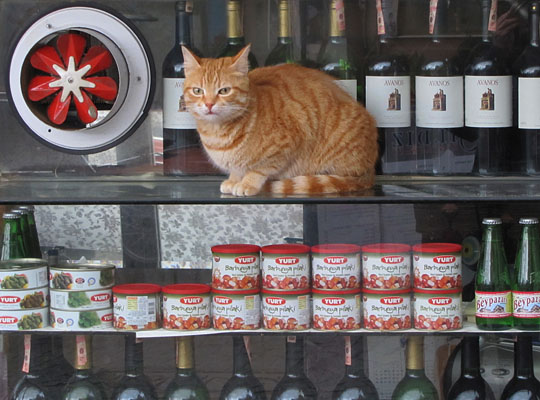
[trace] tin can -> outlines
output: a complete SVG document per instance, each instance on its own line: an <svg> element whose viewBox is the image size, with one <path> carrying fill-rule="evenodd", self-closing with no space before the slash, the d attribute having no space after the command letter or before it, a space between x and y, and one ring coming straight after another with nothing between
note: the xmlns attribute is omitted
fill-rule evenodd
<svg viewBox="0 0 540 400"><path fill-rule="evenodd" d="M43 308L8 310L0 310L0 330L30 330L43 328L49 326L49 307L43 307Z"/></svg>
<svg viewBox="0 0 540 400"><path fill-rule="evenodd" d="M413 246L414 284L414 288L427 289L450 289L461 288L462 284L462 259L461 252L462 246L458 244L448 243L427 243Z"/></svg>
<svg viewBox="0 0 540 400"><path fill-rule="evenodd" d="M371 330L394 330L409 329L412 327L411 318L411 293L410 289L404 289L389 291L384 291L369 289L363 289L364 328Z"/></svg>
<svg viewBox="0 0 540 400"><path fill-rule="evenodd" d="M212 269L212 287L216 289L227 290L243 290L260 289L260 247L256 245L244 244L231 244L229 245L218 245L211 248L213 256Z"/></svg>
<svg viewBox="0 0 540 400"><path fill-rule="evenodd" d="M366 245L362 247L362 261L363 287L367 289L392 290L406 289L410 288L411 282L411 257L410 253L411 247L405 244L391 243L379 243L375 244Z"/></svg>
<svg viewBox="0 0 540 400"><path fill-rule="evenodd" d="M360 278L361 274L360 261L360 255L361 247L353 244L323 244L311 247L312 257L312 287L317 289L326 290L337 290L360 289L361 283Z"/></svg>
<svg viewBox="0 0 540 400"><path fill-rule="evenodd" d="M361 326L361 297L360 290L334 291L312 289L313 303L313 320L312 325L314 329L323 330L346 330L359 329Z"/></svg>
<svg viewBox="0 0 540 400"><path fill-rule="evenodd" d="M162 291L163 293L163 328L167 329L182 330L190 330L207 329L211 327L211 321L210 317L211 311L211 297L210 293L211 289L210 285L198 284L174 284L163 287Z"/></svg>
<svg viewBox="0 0 540 400"><path fill-rule="evenodd" d="M442 290L438 291L419 289L414 289L414 326L416 329L429 330L453 330L462 328L462 310L461 289Z"/></svg>
<svg viewBox="0 0 540 400"><path fill-rule="evenodd" d="M0 261L0 290L27 289L33 289L42 287L48 285L47 263L44 260L28 258L30 259L17 259Z"/></svg>
<svg viewBox="0 0 540 400"><path fill-rule="evenodd" d="M262 261L262 275L263 277L262 288L272 290L298 290L309 289L310 272L309 255L310 247L302 244L283 244L264 246L262 249L263 260Z"/></svg>
<svg viewBox="0 0 540 400"><path fill-rule="evenodd" d="M49 290L48 286L42 286L44 287L33 289L5 290L0 291L0 310L12 310L27 309L47 307L49 304Z"/></svg>
<svg viewBox="0 0 540 400"><path fill-rule="evenodd" d="M109 308L94 310L82 310L78 311L74 310L58 310L51 307L50 314L52 327L59 330L73 331L88 330L94 330L112 328L113 324L113 309L109 307Z"/></svg>
<svg viewBox="0 0 540 400"><path fill-rule="evenodd" d="M114 328L121 330L149 330L159 328L160 314L160 295L161 289L160 285L141 283L115 285L112 290L113 294L114 322Z"/></svg>
<svg viewBox="0 0 540 400"><path fill-rule="evenodd" d="M294 291L271 291L263 288L262 293L262 303L263 325L264 329L273 330L286 330L295 331L309 329L311 320L310 301L310 290Z"/></svg>
<svg viewBox="0 0 540 400"><path fill-rule="evenodd" d="M212 312L214 328L220 330L232 330L255 329L260 328L260 314L261 308L259 290L255 289L250 291L239 291L237 292L212 289Z"/></svg>
<svg viewBox="0 0 540 400"><path fill-rule="evenodd" d="M114 285L114 278L115 266L111 264L90 264L68 263L50 268L50 286L52 289L69 290L94 290L98 289L109 288Z"/></svg>
<svg viewBox="0 0 540 400"><path fill-rule="evenodd" d="M106 289L83 291L59 290L51 289L50 293L51 301L51 308L59 310L72 310L76 311L87 310L103 309L112 307L112 289Z"/></svg>

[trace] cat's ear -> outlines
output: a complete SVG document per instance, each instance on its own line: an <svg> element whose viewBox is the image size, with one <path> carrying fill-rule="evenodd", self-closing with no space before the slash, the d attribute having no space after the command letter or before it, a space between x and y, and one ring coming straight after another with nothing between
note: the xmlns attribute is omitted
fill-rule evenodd
<svg viewBox="0 0 540 400"><path fill-rule="evenodd" d="M249 62L248 58L250 51L251 44L248 44L236 55L233 58L233 62L231 68L243 74L247 75L249 68Z"/></svg>
<svg viewBox="0 0 540 400"><path fill-rule="evenodd" d="M188 74L195 69L200 67L200 59L186 47L185 46L181 46L182 51L184 59L184 65L185 73Z"/></svg>

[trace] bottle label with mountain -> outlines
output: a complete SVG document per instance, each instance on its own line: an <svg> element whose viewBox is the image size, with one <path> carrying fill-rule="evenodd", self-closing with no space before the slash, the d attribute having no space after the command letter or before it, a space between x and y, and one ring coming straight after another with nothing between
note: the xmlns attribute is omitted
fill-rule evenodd
<svg viewBox="0 0 540 400"><path fill-rule="evenodd" d="M366 109L375 117L378 127L387 128L409 127L411 122L410 113L410 76L366 76Z"/></svg>
<svg viewBox="0 0 540 400"><path fill-rule="evenodd" d="M482 127L492 128L512 127L512 76L502 76L465 76L465 125L471 127Z"/></svg>
<svg viewBox="0 0 540 400"><path fill-rule="evenodd" d="M540 112L538 112L538 106L540 98L540 78L529 78L519 77L518 82L519 104L518 113L519 129L540 129Z"/></svg>
<svg viewBox="0 0 540 400"><path fill-rule="evenodd" d="M515 318L540 318L540 292L529 292L513 291L513 314Z"/></svg>
<svg viewBox="0 0 540 400"><path fill-rule="evenodd" d="M416 76L416 123L418 127L433 128L456 128L463 127L463 77L459 76L431 77L427 76Z"/></svg>
<svg viewBox="0 0 540 400"><path fill-rule="evenodd" d="M512 295L511 291L493 292L488 292L476 291L476 316L483 318L504 318L512 315Z"/></svg>
<svg viewBox="0 0 540 400"><path fill-rule="evenodd" d="M184 98L184 78L163 78L163 127L166 129L196 129L196 122L194 118L187 110Z"/></svg>

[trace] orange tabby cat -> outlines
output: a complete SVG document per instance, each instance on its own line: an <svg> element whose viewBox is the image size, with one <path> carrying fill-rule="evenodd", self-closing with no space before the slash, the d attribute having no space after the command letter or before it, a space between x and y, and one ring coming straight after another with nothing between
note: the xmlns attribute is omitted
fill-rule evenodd
<svg viewBox="0 0 540 400"><path fill-rule="evenodd" d="M374 166L378 153L376 122L362 106L336 85L333 78L319 71L289 64L256 69L248 73L248 56L250 49L249 44L235 56L216 59L199 58L183 47L186 74L184 93L187 108L196 119L201 141L211 160L230 175L221 185L221 192L242 196L256 195L262 190L280 194L316 194L349 192L371 187L374 182Z"/></svg>

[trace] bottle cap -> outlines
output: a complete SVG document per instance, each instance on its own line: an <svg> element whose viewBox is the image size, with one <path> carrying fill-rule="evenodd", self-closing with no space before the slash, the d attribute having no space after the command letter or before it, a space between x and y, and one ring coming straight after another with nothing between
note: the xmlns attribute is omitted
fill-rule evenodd
<svg viewBox="0 0 540 400"><path fill-rule="evenodd" d="M525 225L529 225L538 224L539 222L538 218L535 218L530 217L526 218L520 218L519 223L520 224Z"/></svg>
<svg viewBox="0 0 540 400"><path fill-rule="evenodd" d="M19 208L18 208L14 210L11 212L22 215L26 215L30 213L29 212L27 209Z"/></svg>
<svg viewBox="0 0 540 400"><path fill-rule="evenodd" d="M17 219L18 217L18 215L12 212L8 212L10 213L4 213L3 215L3 219Z"/></svg>
<svg viewBox="0 0 540 400"><path fill-rule="evenodd" d="M502 224L502 220L499 218L484 218L482 222L482 224L487 225L497 225Z"/></svg>

